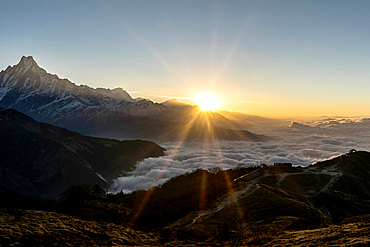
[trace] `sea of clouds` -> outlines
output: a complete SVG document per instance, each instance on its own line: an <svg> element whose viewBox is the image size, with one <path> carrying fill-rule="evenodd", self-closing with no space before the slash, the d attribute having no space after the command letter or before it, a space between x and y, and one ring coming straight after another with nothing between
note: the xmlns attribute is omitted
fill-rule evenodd
<svg viewBox="0 0 370 247"><path fill-rule="evenodd" d="M207 169L218 167L222 169L234 168L239 165L250 166L261 164L271 164L285 162L301 166L307 166L316 162L332 158L345 153L352 149L370 151L370 119L328 118L314 120L301 123L295 122L288 126L272 127L267 127L262 131L265 135L273 137L272 141L260 142L226 141L194 142L172 142L160 143L161 146L167 149L166 156L155 158L148 158L137 164L134 170L115 180L110 190L113 194L120 191L127 193L137 190L145 189L162 184L171 178L200 168Z"/></svg>

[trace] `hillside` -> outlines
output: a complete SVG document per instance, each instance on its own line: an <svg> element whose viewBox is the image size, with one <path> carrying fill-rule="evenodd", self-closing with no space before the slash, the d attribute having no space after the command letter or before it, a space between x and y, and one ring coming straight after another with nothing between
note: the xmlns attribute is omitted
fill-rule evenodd
<svg viewBox="0 0 370 247"><path fill-rule="evenodd" d="M199 170L173 178L164 184L146 191L137 191L130 194L96 195L92 189L83 185L72 187L64 192L54 206L50 205L44 208L58 213L42 213L45 218L40 226L32 226L27 215L42 214L32 211L23 212L13 211L3 211L3 217L9 218L8 222L3 221L3 229L10 226L20 232L25 226L38 232L45 228L53 231L47 223L50 217L90 223L83 223L90 229L90 225L97 224L101 227L110 227L110 231L115 232L123 227L132 231L133 236L140 233L148 241L152 241L161 246L305 246L309 244L320 245L347 245L366 246L370 241L368 234L369 228L369 184L370 153L362 151L352 151L341 156L306 167L295 167L287 163L246 168L241 167L223 171L216 169L209 171ZM115 238L114 234L102 235L91 234L91 230L83 230L79 224L74 225L73 241L84 246L88 242L94 246L107 246L109 239ZM2 237L12 239L25 243L29 240L25 237L2 230ZM49 241L46 234L39 241ZM65 236L72 236L67 231Z"/></svg>
<svg viewBox="0 0 370 247"><path fill-rule="evenodd" d="M168 230L175 234L181 235L184 233L209 238L218 232L217 226L221 224L230 231L236 231L255 224L264 226L280 224L283 229L294 227L317 227L328 224L328 222L339 222L346 218L370 213L369 201L370 191L370 180L368 175L370 168L370 153L362 151L358 152L351 152L331 160L317 163L306 168L298 167L293 167L289 164L279 164L263 167L253 172L248 176L241 177L233 182L234 188L213 207L185 217L169 226Z"/></svg>
<svg viewBox="0 0 370 247"><path fill-rule="evenodd" d="M151 234L133 230L119 225L111 224L101 224L94 222L86 221L66 215L49 212L38 211L8 210L0 210L0 246L11 246L15 244L22 246L101 246L112 246L116 245L125 246L158 246L159 234Z"/></svg>
<svg viewBox="0 0 370 247"><path fill-rule="evenodd" d="M238 236L234 239L227 241L218 241L214 240L208 241L185 240L165 242L159 233L149 233L132 229L115 224L103 224L92 221L85 221L78 218L62 214L41 211L0 209L0 246L10 246L15 243L25 246L110 246L118 245L123 246L237 246L319 246L368 246L370 242L368 234L370 230L370 216L356 217L339 225L332 225L328 227L308 230L290 231L283 232L278 235L270 235L262 229L255 229L253 233L249 232Z"/></svg>
<svg viewBox="0 0 370 247"><path fill-rule="evenodd" d="M156 157L164 155L164 149L152 142L138 140L132 141L122 141L84 136L80 134L47 124L38 122L31 118L15 110L0 108L0 155L1 159L0 168L0 183L3 193L8 194L15 192L29 196L47 197L57 195L72 185L84 183L91 184L98 184L104 188L108 187L110 181L124 172L133 169L136 162L149 157Z"/></svg>
<svg viewBox="0 0 370 247"><path fill-rule="evenodd" d="M370 213L369 203L370 189L368 172L370 168L370 153L361 151L346 154L330 160L314 164L308 167L294 167L289 164L277 164L273 166L269 166L221 171L214 173L199 170L194 173L174 178L165 184L147 191L136 192L129 195L123 195L117 200L132 209L131 219L137 227L162 227L166 235L173 236L168 240L195 239L202 241L218 238L224 239L235 238L241 234L246 236L252 232L267 232L261 236L276 236L287 230L311 229L330 226L331 224L340 222L346 218ZM143 207L143 198L147 198Z"/></svg>

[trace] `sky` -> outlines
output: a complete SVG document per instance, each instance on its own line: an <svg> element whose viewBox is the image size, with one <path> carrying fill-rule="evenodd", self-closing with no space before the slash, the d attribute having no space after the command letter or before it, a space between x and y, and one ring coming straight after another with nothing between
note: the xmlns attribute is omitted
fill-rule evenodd
<svg viewBox="0 0 370 247"><path fill-rule="evenodd" d="M219 109L269 117L318 116L370 116L370 101L368 95L370 88L370 47L369 16L370 1L315 0L305 1L267 1L263 0L249 1L175 1L119 1L57 1L6 1L0 0L0 69L4 69L9 65L17 64L23 55L32 55L40 67L62 78L67 78L78 85L82 84L94 87L114 88L121 87L128 91L134 98L141 97L161 102L174 97L186 103L194 103L191 99L201 92L211 92L220 99Z"/></svg>

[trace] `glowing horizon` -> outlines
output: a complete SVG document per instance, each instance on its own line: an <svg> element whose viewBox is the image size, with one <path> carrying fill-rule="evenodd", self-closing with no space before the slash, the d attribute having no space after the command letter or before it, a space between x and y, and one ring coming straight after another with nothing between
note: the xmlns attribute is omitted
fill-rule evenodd
<svg viewBox="0 0 370 247"><path fill-rule="evenodd" d="M370 17L366 11L370 6L370 2L362 1L351 2L339 0L334 3L319 1L308 2L234 1L185 1L181 2L161 1L135 1L125 2L113 0L88 4L83 2L73 3L56 1L51 3L35 2L20 5L11 1L2 5L3 13L0 18L5 24L0 41L1 53L0 70L17 63L22 55L32 55L40 66L50 72L78 84L107 88L122 87L137 97L148 98L156 102L162 102L166 98L181 98L184 103L195 103L190 98L200 92L213 91L223 102L217 109L254 115L277 117L302 116L370 116L370 102L367 93L370 89L368 64L370 59L367 55L369 35L364 24L370 22Z"/></svg>
<svg viewBox="0 0 370 247"><path fill-rule="evenodd" d="M200 108L204 111L211 111L215 110L219 107L220 103L220 101L214 94L210 93L200 93L195 96L194 100Z"/></svg>

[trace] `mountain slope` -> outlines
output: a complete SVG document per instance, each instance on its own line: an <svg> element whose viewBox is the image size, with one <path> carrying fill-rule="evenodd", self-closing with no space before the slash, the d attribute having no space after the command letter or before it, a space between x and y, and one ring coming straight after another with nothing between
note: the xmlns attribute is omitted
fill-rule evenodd
<svg viewBox="0 0 370 247"><path fill-rule="evenodd" d="M158 234L153 234L141 232L114 224L104 225L90 220L86 221L73 217L52 212L37 211L9 210L0 209L0 240L1 246L11 246L15 243L21 246L56 246L60 247L69 246L84 246L89 247L96 246L112 246L116 245L123 246L160 246ZM17 220L12 214L21 214L21 220Z"/></svg>
<svg viewBox="0 0 370 247"><path fill-rule="evenodd" d="M15 110L0 108L0 155L1 159L0 168L1 185L16 192L44 196L50 196L58 194L74 184L86 183L91 184L98 184L106 188L111 179L115 178L124 171L132 169L137 161L150 157L157 157L163 155L165 150L154 143L146 141L121 141L84 136L80 134L47 124L38 122L27 116ZM16 187L21 183L25 185Z"/></svg>
<svg viewBox="0 0 370 247"><path fill-rule="evenodd" d="M37 211L10 209L0 210L0 240L5 243L19 242L26 245L38 243L59 245L50 236L56 234L58 239L64 239L69 243L83 246L115 244L133 245L190 246L291 246L323 245L369 246L369 190L370 152L351 152L330 160L317 163L307 167L295 167L287 163L266 166L214 171L199 170L173 178L164 184L146 191L136 191L130 194L119 193L115 195L96 197L92 199L85 197L70 197L58 202L54 209L74 216ZM134 227L135 231L121 226ZM319 195L326 200L317 200ZM35 220L40 219L39 223L35 225ZM339 220L339 224L333 224Z"/></svg>
<svg viewBox="0 0 370 247"><path fill-rule="evenodd" d="M236 141L234 140L245 141L265 141L270 139L269 137L262 135L258 135L245 130L234 130L210 125L192 124L181 122L174 122L141 117L141 118L129 115L125 115L120 113L115 113L109 112L107 113L99 114L86 121L85 116L78 116L74 117L73 122L67 121L61 122L57 122L57 126L63 126L69 129L88 135L121 139L147 139L155 141L201 141L218 139Z"/></svg>
<svg viewBox="0 0 370 247"><path fill-rule="evenodd" d="M263 136L259 136L247 131L236 131L232 129L243 129L243 122L231 121L217 113L197 114L198 108L177 103L172 101L162 104L155 103L145 99L132 99L130 95L120 87L112 90L100 88L94 89L84 85L78 86L65 79L61 79L56 75L49 74L44 69L40 68L31 56L27 57L23 56L17 65L10 66L4 71L0 71L0 106L15 109L37 120L73 130L85 134L103 137L112 137L124 139L141 138L155 140L177 141L187 139L195 140L207 138L214 138L230 140L255 140L262 141L268 139ZM183 131L188 128L194 129L188 134L183 135ZM209 131L209 126L216 126L215 130ZM192 126L188 127L190 122Z"/></svg>
<svg viewBox="0 0 370 247"><path fill-rule="evenodd" d="M238 169L220 171L216 174L201 170L174 178L159 187L155 187L148 191L140 191L127 195L121 196L121 200L127 203L132 211L132 217L137 225L146 227L165 226L166 235L178 238L210 239L220 234L230 234L238 232L249 231L257 227L266 231L271 231L275 234L287 229L304 229L318 227L343 220L348 217L370 214L370 152L359 151L346 154L333 159L315 164L308 167L294 167L289 164L278 164L271 166L248 168L246 175L240 176ZM143 198L149 198L144 206L139 204L143 202Z"/></svg>
<svg viewBox="0 0 370 247"><path fill-rule="evenodd" d="M134 101L128 93L121 88L117 88L112 90L100 88L94 89L84 85L78 86L66 79L60 79L57 75L53 75L48 73L37 65L32 56L26 57L23 56L18 64L12 67L10 65L5 71L1 71L0 76L0 96L1 104L7 108L21 109L24 111L30 112L32 117L42 115L43 118L58 117L65 114L84 115L89 116L95 113L100 113L109 110L133 114L134 113L138 116L142 115L142 111L137 110L141 108L148 111L151 106L156 105L146 100ZM133 112L129 112L132 107L138 108ZM154 112L154 109L149 110Z"/></svg>

